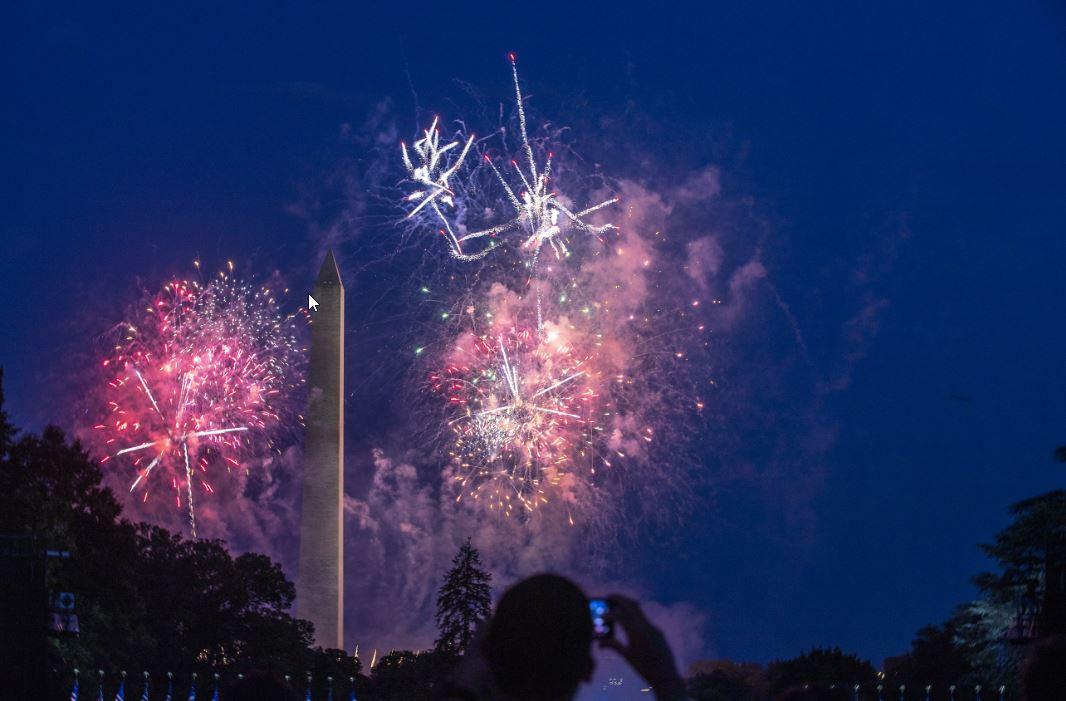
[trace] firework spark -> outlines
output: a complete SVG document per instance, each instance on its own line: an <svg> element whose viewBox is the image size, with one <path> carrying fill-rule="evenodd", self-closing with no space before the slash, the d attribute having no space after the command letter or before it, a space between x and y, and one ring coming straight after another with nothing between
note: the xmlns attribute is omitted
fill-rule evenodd
<svg viewBox="0 0 1066 701"><path fill-rule="evenodd" d="M169 282L133 315L134 319L116 326L116 340L102 366L111 374L107 387L106 418L93 428L102 432L108 455L103 462L116 458L128 459L137 472L129 491L141 489L147 501L154 472L164 471L177 506L187 508L191 532L196 537L194 499L197 488L207 493L215 491L206 477L211 466L223 466L228 470L242 468L250 458L276 448L275 441L288 424L300 421L291 409L290 395L302 382L302 357L295 318L281 315L274 293L267 287L256 288L224 274L206 284L181 280Z"/></svg>

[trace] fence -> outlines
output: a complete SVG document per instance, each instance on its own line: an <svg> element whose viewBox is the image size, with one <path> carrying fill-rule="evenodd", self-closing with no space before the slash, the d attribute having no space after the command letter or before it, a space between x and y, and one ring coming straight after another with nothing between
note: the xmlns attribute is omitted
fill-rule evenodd
<svg viewBox="0 0 1066 701"><path fill-rule="evenodd" d="M935 688L929 685L915 688L902 685L892 688L881 684L874 686L831 684L829 689L846 689L853 701L1008 701L1006 686L988 687L978 684L971 686L951 685L944 688Z"/></svg>
<svg viewBox="0 0 1066 701"><path fill-rule="evenodd" d="M148 672L144 672L139 685L130 684L130 691L140 691L140 696L127 695L127 673L123 671L110 681L103 670L97 670L95 684L82 688L80 670L74 669L69 701L89 700L96 701L195 701L226 701L220 694L221 675L216 673L203 684L198 673L192 673L184 683L176 682L173 673L165 674L165 684L156 689ZM1008 701L1006 687L960 686L954 685L939 689L929 686L915 688L902 685L893 689L883 685L871 686L832 684L830 688L847 690L853 701ZM316 680L310 673L304 677L304 701L356 701L355 677L349 678L346 683L335 686L333 677L328 676L323 680ZM295 688L291 675L285 675L284 680ZM241 680L244 674L236 674L233 681ZM91 696L82 694L86 691L94 692Z"/></svg>
<svg viewBox="0 0 1066 701"><path fill-rule="evenodd" d="M75 701L82 699L96 701L190 701L223 701L220 691L221 675L217 673L205 680L196 673L192 673L184 683L176 679L172 673L166 673L164 682L157 688L148 672L143 672L141 681L137 684L131 681L127 686L127 674L124 670L110 680L103 670L97 670L95 683L83 685L81 671L74 668L69 699ZM323 680L316 680L308 673L305 678L304 700L309 701L320 699L327 701L356 701L355 678L351 677L335 689L333 677L328 676ZM285 675L284 680L295 688L291 675ZM243 680L243 674L236 674L232 681Z"/></svg>

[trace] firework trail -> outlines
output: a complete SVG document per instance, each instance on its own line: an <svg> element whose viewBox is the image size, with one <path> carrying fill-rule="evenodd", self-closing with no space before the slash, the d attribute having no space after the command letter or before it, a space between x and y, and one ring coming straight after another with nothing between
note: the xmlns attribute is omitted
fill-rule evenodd
<svg viewBox="0 0 1066 701"><path fill-rule="evenodd" d="M129 491L141 490L146 501L158 472L173 491L176 507L187 509L191 533L196 538L195 492L213 493L207 474L211 468L239 469L251 458L277 449L275 441L303 419L293 409L292 395L303 383L303 357L295 317L281 315L274 290L242 282L225 273L207 282L173 280L143 303L130 318L115 328L113 345L101 366L110 374L107 384L106 417L93 427L102 434L107 454L102 463L114 459L132 466L136 474Z"/></svg>

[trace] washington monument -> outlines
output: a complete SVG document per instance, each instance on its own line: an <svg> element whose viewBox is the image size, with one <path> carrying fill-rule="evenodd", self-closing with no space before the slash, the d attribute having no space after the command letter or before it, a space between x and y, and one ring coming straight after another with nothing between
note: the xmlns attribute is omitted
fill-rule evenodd
<svg viewBox="0 0 1066 701"><path fill-rule="evenodd" d="M344 649L343 630L344 569L343 564L344 422L344 289L334 256L331 250L326 256L314 284L313 296L319 304L313 314L308 382L308 406L306 428L297 600L297 616L314 623L316 644L329 648Z"/></svg>

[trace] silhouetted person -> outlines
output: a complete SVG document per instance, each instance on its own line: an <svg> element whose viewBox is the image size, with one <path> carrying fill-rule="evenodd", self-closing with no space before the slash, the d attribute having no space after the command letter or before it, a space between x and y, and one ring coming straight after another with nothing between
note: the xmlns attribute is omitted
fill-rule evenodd
<svg viewBox="0 0 1066 701"><path fill-rule="evenodd" d="M492 698L502 701L571 701L581 683L589 681L595 668L592 656L593 630L588 598L572 581L553 574L541 574L517 583L503 595L489 623L482 628L451 679L437 698L460 701L472 701L492 692ZM621 596L611 596L609 619L626 634L626 644L615 638L602 640L600 644L618 651L655 691L656 701L680 701L686 698L683 681L677 671L673 656L661 632L649 622L635 601Z"/></svg>
<svg viewBox="0 0 1066 701"><path fill-rule="evenodd" d="M289 685L280 676L265 672L252 672L232 686L229 693L226 697L229 701L297 701L298 697Z"/></svg>
<svg viewBox="0 0 1066 701"><path fill-rule="evenodd" d="M1054 636L1036 644L1030 652L1022 676L1023 697L1024 701L1060 701L1066 697L1066 636Z"/></svg>
<svg viewBox="0 0 1066 701"><path fill-rule="evenodd" d="M564 578L553 575L538 575L513 586L500 600L485 637L483 651L493 678L501 691L517 699L555 700L572 698L579 682L590 680L594 667L591 651L593 631L587 598L576 585Z"/></svg>

